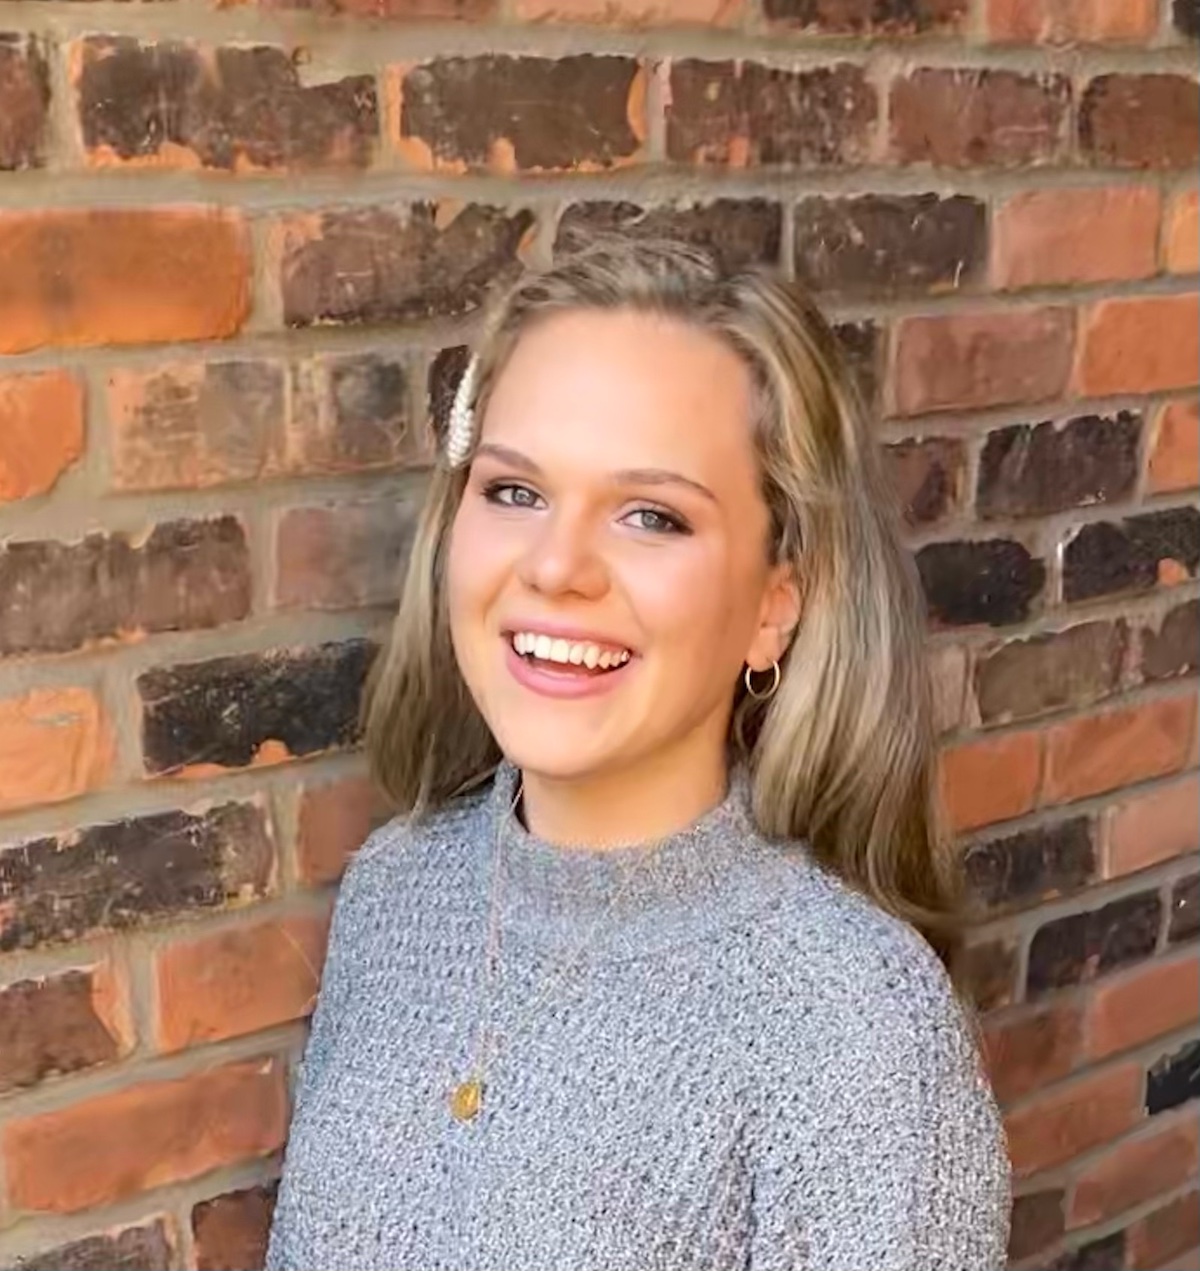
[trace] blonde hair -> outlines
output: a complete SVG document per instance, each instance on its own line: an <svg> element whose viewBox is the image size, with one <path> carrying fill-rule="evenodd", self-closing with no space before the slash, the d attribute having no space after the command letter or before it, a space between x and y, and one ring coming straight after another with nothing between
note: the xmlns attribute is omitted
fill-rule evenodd
<svg viewBox="0 0 1200 1271"><path fill-rule="evenodd" d="M490 390L524 329L553 312L575 309L634 310L671 316L716 334L743 357L757 389L756 445L775 561L791 564L804 596L801 618L782 661L779 689L768 701L756 701L738 686L729 744L751 772L755 819L765 836L807 841L814 854L844 880L919 929L945 957L957 914L956 873L938 821L935 793L935 745L921 593L914 566L902 545L896 509L865 414L836 338L813 303L797 289L759 271L725 274L708 254L692 246L609 237L596 240L549 269L521 277L488 317L478 344L477 418L482 419ZM375 778L401 811L420 816L490 777L501 755L461 676L451 647L445 590L446 547L468 470L436 465L409 563L390 647L375 669L367 695L366 740Z"/></svg>

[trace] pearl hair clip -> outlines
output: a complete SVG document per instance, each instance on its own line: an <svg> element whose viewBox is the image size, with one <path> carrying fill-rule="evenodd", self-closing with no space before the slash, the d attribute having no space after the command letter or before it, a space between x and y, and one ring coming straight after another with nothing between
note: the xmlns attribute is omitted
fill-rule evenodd
<svg viewBox="0 0 1200 1271"><path fill-rule="evenodd" d="M477 384L479 360L477 355L472 355L457 387L449 416L445 449L446 461L452 469L462 465L471 451L475 438L475 412L473 402Z"/></svg>

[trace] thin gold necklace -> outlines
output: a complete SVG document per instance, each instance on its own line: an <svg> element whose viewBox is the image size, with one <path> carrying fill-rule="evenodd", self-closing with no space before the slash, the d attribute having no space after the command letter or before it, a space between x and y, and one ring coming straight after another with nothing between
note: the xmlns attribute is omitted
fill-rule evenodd
<svg viewBox="0 0 1200 1271"><path fill-rule="evenodd" d="M498 1046L491 1028L492 983L498 948L498 886L503 867L502 832L506 821L514 815L523 790L523 779L518 775L515 793L506 815L499 819L494 836L492 880L490 890L488 931L484 980L484 1010L481 1015L475 1060L469 1075L452 1086L447 1098L450 1113L458 1122L473 1120L481 1110L486 1089L484 1073ZM558 968L558 974L545 976L531 1005L508 1032L505 1040L509 1041L525 1027L549 994L575 966L580 956L601 924L625 893L632 879L645 861L652 856L659 844L657 840L647 847L627 870L621 885L583 938L574 948L566 964Z"/></svg>

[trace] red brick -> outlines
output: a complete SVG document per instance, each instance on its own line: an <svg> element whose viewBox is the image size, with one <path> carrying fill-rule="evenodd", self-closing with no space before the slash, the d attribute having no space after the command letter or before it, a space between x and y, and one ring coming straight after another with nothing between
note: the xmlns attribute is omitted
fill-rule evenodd
<svg viewBox="0 0 1200 1271"><path fill-rule="evenodd" d="M1193 489L1200 485L1200 401L1190 400L1166 403L1156 417L1147 465L1146 489L1150 493L1163 493Z"/></svg>
<svg viewBox="0 0 1200 1271"><path fill-rule="evenodd" d="M920 68L894 80L891 89L891 155L900 163L930 163L942 167L1023 167L1051 162L1065 154L1071 94L1070 83L1064 75L1026 75L1006 70Z"/></svg>
<svg viewBox="0 0 1200 1271"><path fill-rule="evenodd" d="M192 1211L192 1227L196 1251L196 1271L241 1271L245 1268L262 1266L265 1259L277 1188L275 1183L226 1193L196 1205Z"/></svg>
<svg viewBox="0 0 1200 1271"><path fill-rule="evenodd" d="M1157 1268L1161 1271L1175 1271L1180 1267L1179 1258L1200 1243L1200 1192L1193 1190L1138 1220L1128 1230L1129 1266Z"/></svg>
<svg viewBox="0 0 1200 1271"><path fill-rule="evenodd" d="M1127 168L1168 168L1193 169L1200 158L1200 84L1191 76L1168 74L1123 75L1111 74L1094 78L1085 90L1079 109L1079 134L1082 156L1099 165Z"/></svg>
<svg viewBox="0 0 1200 1271"><path fill-rule="evenodd" d="M233 1063L169 1081L148 1082L53 1111L10 1120L3 1128L2 1138L10 1201L19 1209L68 1213L112 1202L271 1153L283 1146L287 1120L287 1097L284 1067L278 1059L266 1058Z"/></svg>
<svg viewBox="0 0 1200 1271"><path fill-rule="evenodd" d="M726 27L739 24L745 12L745 0L618 0L617 4L611 0L515 0L514 15L519 21L596 24L640 27L681 26Z"/></svg>
<svg viewBox="0 0 1200 1271"><path fill-rule="evenodd" d="M171 1271L178 1265L174 1245L174 1234L170 1220L160 1217L150 1220L142 1220L135 1225L111 1227L104 1231L22 1257L17 1264L21 1271L113 1271Z"/></svg>
<svg viewBox="0 0 1200 1271"><path fill-rule="evenodd" d="M1074 1067L1082 1049L1082 1010L1074 1003L1046 1007L1008 1023L991 1025L985 1030L984 1039L988 1071L998 1099L1006 1103L1026 1095L1067 1075Z"/></svg>
<svg viewBox="0 0 1200 1271"><path fill-rule="evenodd" d="M308 1015L316 1001L328 931L326 918L310 915L275 919L175 943L160 952L155 959L157 1038L161 1050L172 1051L263 1030Z"/></svg>
<svg viewBox="0 0 1200 1271"><path fill-rule="evenodd" d="M631 58L585 54L558 58L496 55L445 58L390 69L388 81L389 135L399 154L416 170L461 173L476 169L507 173L519 171L600 171L639 162L647 129L645 108L646 72Z"/></svg>
<svg viewBox="0 0 1200 1271"><path fill-rule="evenodd" d="M1186 763L1197 706L1192 697L1176 697L1075 719L1046 730L1047 755L1044 800L1049 803L1078 799L1177 771Z"/></svg>
<svg viewBox="0 0 1200 1271"><path fill-rule="evenodd" d="M50 83L47 59L39 42L34 37L3 33L0 37L0 171L39 167L44 163L44 150L50 101Z"/></svg>
<svg viewBox="0 0 1200 1271"><path fill-rule="evenodd" d="M1089 1053L1093 1059L1103 1059L1124 1050L1131 1049L1162 1035L1187 1026L1200 1019L1200 956L1193 956L1180 961L1150 964L1118 979L1098 984L1094 990L1088 1019Z"/></svg>
<svg viewBox="0 0 1200 1271"><path fill-rule="evenodd" d="M878 109L876 93L861 67L835 63L818 69L795 71L773 68L756 63L686 59L671 64L667 95L667 152L671 161L736 168L778 165L823 166L858 164L868 159Z"/></svg>
<svg viewBox="0 0 1200 1271"><path fill-rule="evenodd" d="M311 11L324 16L344 15L353 18L406 21L436 20L449 21L477 21L492 15L497 7L496 0L255 0L256 6L269 12L294 10ZM246 3L250 0L218 0L219 6Z"/></svg>
<svg viewBox="0 0 1200 1271"><path fill-rule="evenodd" d="M47 345L66 346L151 343L228 337L239 330L249 310L250 282L249 243L245 225L237 213L202 206L151 209L68 209L0 212L0 274L6 281L0 296L0 353L19 353Z"/></svg>
<svg viewBox="0 0 1200 1271"><path fill-rule="evenodd" d="M1156 272L1160 194L1153 187L1114 187L1106 189L1086 188L1024 191L1007 200L996 212L993 227L992 276L996 286L1004 288L1074 284L1150 277Z"/></svg>
<svg viewBox="0 0 1200 1271"><path fill-rule="evenodd" d="M0 502L25 498L51 490L65 470L79 458L84 442L83 397L81 386L74 376L62 371L0 378Z"/></svg>
<svg viewBox="0 0 1200 1271"><path fill-rule="evenodd" d="M35 689L19 697L0 699L0 811L62 801L103 785L111 770L114 751L113 735L98 699L85 688L70 687L55 689Z"/></svg>
<svg viewBox="0 0 1200 1271"><path fill-rule="evenodd" d="M1033 403L1061 395L1070 376L1075 322L1070 310L1059 306L1029 309L909 317L900 321L896 334L896 356L892 394L893 412L906 416L930 411L968 409L1014 403Z"/></svg>
<svg viewBox="0 0 1200 1271"><path fill-rule="evenodd" d="M73 1072L112 1062L128 1053L134 1043L127 984L111 963L98 963L12 983L0 988L0 1092L37 1083L49 1076Z"/></svg>
<svg viewBox="0 0 1200 1271"><path fill-rule="evenodd" d="M1048 43L1140 42L1149 40L1154 33L1157 16L1157 0L988 0L986 15L987 34L995 42Z"/></svg>
<svg viewBox="0 0 1200 1271"><path fill-rule="evenodd" d="M1031 810L1036 803L1041 761L1041 735L1027 731L966 742L942 752L940 768L940 794L954 830L960 832L1018 816Z"/></svg>
<svg viewBox="0 0 1200 1271"><path fill-rule="evenodd" d="M212 168L240 172L363 168L371 161L378 128L374 77L362 75L311 86L300 86L297 64L285 49L266 46L206 46L174 40L140 41L132 36L90 36L72 45L69 52L83 143L92 166L127 165L170 168Z"/></svg>
<svg viewBox="0 0 1200 1271"><path fill-rule="evenodd" d="M930 651L928 661L933 692L935 730L940 734L952 731L962 723L964 712L964 694L967 664L966 650L958 646L943 646Z"/></svg>
<svg viewBox="0 0 1200 1271"><path fill-rule="evenodd" d="M1195 353L1200 344L1200 297L1193 295L1115 298L1101 301L1085 310L1082 323L1080 355L1076 378L1080 393L1096 396L1157 391L1188 387L1200 382L1200 362Z"/></svg>
<svg viewBox="0 0 1200 1271"><path fill-rule="evenodd" d="M1167 206L1163 226L1163 248L1164 264L1167 270L1174 273L1200 273L1200 195L1195 189L1176 195Z"/></svg>
<svg viewBox="0 0 1200 1271"><path fill-rule="evenodd" d="M324 783L306 786L301 794L297 836L297 868L301 880L312 885L336 881L341 875L350 857L364 842L374 827L386 819L385 806L372 781L366 776L356 775Z"/></svg>
<svg viewBox="0 0 1200 1271"><path fill-rule="evenodd" d="M797 28L824 34L885 34L898 35L924 33L935 30L954 30L960 27L967 13L968 0L764 0L764 13L769 20L787 28Z"/></svg>
<svg viewBox="0 0 1200 1271"><path fill-rule="evenodd" d="M1130 797L1109 812L1106 878L1118 877L1144 869L1200 848L1200 825L1197 820L1197 810L1200 806L1200 776L1193 774L1152 791Z"/></svg>
<svg viewBox="0 0 1200 1271"><path fill-rule="evenodd" d="M1010 1158L1018 1178L1060 1165L1130 1130L1140 1118L1143 1081L1142 1067L1131 1064L1085 1076L1037 1097L1006 1117Z"/></svg>
<svg viewBox="0 0 1200 1271"><path fill-rule="evenodd" d="M885 469L908 524L913 525L929 524L944 519L958 507L962 496L967 458L960 440L941 437L907 441L886 446L883 451Z"/></svg>
<svg viewBox="0 0 1200 1271"><path fill-rule="evenodd" d="M396 599L415 526L417 509L400 497L378 502L288 509L280 515L276 536L277 576L275 590L275 605L285 608L341 609L383 604Z"/></svg>
<svg viewBox="0 0 1200 1271"><path fill-rule="evenodd" d="M1179 1119L1160 1132L1121 1143L1084 1170L1078 1177L1069 1216L1070 1227L1082 1227L1110 1219L1182 1184L1195 1173L1200 1162L1200 1119L1193 1115Z"/></svg>

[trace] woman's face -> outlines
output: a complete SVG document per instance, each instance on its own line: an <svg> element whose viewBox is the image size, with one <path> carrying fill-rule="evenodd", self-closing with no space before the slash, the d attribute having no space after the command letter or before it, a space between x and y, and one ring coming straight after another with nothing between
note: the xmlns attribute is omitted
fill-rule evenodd
<svg viewBox="0 0 1200 1271"><path fill-rule="evenodd" d="M742 360L717 337L676 320L624 311L576 311L552 315L522 334L489 399L466 490L452 527L448 566L451 633L460 669L478 707L507 759L529 772L563 780L609 775L633 763L711 761L724 745L735 688L746 663L760 669L781 655L795 612L786 570L770 566L768 520L752 443L752 384Z"/></svg>

